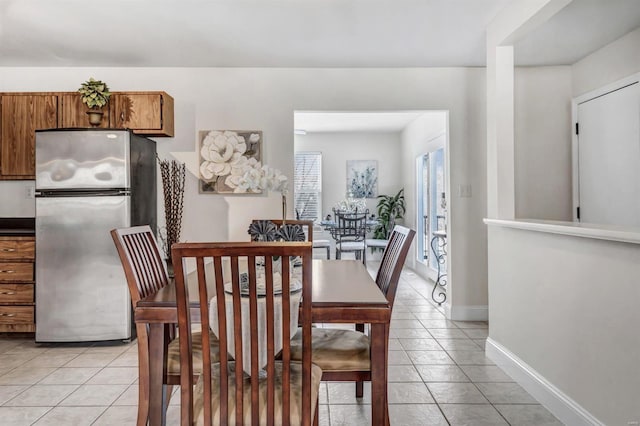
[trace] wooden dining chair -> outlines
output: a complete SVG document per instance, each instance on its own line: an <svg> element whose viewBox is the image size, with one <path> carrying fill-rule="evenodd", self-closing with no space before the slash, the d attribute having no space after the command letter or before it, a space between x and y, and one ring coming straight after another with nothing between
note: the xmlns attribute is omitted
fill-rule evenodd
<svg viewBox="0 0 640 426"><path fill-rule="evenodd" d="M368 210L364 212L345 213L334 209L334 216L336 219L336 227L332 230L332 234L336 242L336 259L341 259L342 252L355 252L356 259L362 259L363 264L366 264L366 252L365 241L367 228L366 223L368 214Z"/></svg>
<svg viewBox="0 0 640 426"><path fill-rule="evenodd" d="M364 324L356 324L356 331L328 328L313 328L312 333L312 359L323 371L323 380L330 381L356 381L356 397L363 397L363 381L371 381L370 340L364 333ZM376 278L376 283L385 295L392 309L401 272L410 246L416 232L408 228L396 225L390 235L389 242L385 248ZM292 353L293 359L299 359L301 355L301 336L299 330L292 342ZM386 345L388 351L388 335Z"/></svg>
<svg viewBox="0 0 640 426"><path fill-rule="evenodd" d="M119 255L125 274L130 293L132 304L134 311L139 300L153 294L170 283L167 274L156 240L150 227L148 225L112 230L111 234ZM137 426L147 425L149 406L149 346L147 325L136 322L138 346L139 392ZM166 373L162 381L167 387L165 391L169 398L171 394L171 386L179 384L180 380L179 338L175 338L168 344L167 352ZM197 360L202 358L202 337L200 332L194 332L192 336L193 344L192 356ZM217 339L212 338L209 343L217 349ZM168 334L174 334L172 330L168 330ZM201 366L201 361L195 363Z"/></svg>
<svg viewBox="0 0 640 426"><path fill-rule="evenodd" d="M312 247L309 242L246 242L242 243L177 243L172 246L172 256L175 272L181 359L181 425L203 424L208 425L263 425L310 425L317 420L318 396L322 370L311 362L311 309ZM219 338L218 355L206 350L203 354L203 368L194 390L191 323L200 319L203 329L214 328ZM189 304L189 288L185 286L186 264L195 265L199 306L194 310ZM298 312L301 317L300 360L292 361L290 336L295 332ZM302 259L301 266L291 266L294 256ZM291 301L300 296L301 291L301 308ZM204 268L207 260L212 260L213 268ZM208 337L204 333L203 345L207 349ZM234 356L235 361L227 361L227 352ZM221 359L217 364L209 363L215 358ZM266 350L263 365L260 361ZM282 356L276 361L278 351ZM279 351L278 342L283 346Z"/></svg>

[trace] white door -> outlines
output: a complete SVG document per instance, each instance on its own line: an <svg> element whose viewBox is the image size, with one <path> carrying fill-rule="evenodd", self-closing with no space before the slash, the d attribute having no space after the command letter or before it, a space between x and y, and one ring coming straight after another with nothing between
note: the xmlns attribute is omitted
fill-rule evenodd
<svg viewBox="0 0 640 426"><path fill-rule="evenodd" d="M640 83L636 83L583 102L578 105L578 161L580 222L640 227Z"/></svg>

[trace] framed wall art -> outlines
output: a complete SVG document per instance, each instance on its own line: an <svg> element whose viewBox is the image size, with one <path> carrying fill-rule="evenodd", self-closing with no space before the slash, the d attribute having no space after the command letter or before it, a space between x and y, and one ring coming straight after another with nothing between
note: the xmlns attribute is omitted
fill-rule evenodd
<svg viewBox="0 0 640 426"><path fill-rule="evenodd" d="M347 191L353 198L376 198L378 194L377 183L378 183L377 168L377 160L347 160L347 167L346 175L347 183Z"/></svg>
<svg viewBox="0 0 640 426"><path fill-rule="evenodd" d="M258 190L249 191L239 185L242 177L247 171L253 168L259 169L261 167L262 137L262 131L254 130L241 131L235 130L201 130L198 135L199 143L199 187L200 193L228 194L253 194L262 192Z"/></svg>

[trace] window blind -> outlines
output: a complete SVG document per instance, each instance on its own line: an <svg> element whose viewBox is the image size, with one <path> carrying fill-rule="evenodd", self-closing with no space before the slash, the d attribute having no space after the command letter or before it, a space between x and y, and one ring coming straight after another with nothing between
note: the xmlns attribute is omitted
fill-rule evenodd
<svg viewBox="0 0 640 426"><path fill-rule="evenodd" d="M295 157L294 180L294 200L296 213L296 217L302 220L310 220L315 221L321 219L322 167L322 154L319 152L296 152Z"/></svg>

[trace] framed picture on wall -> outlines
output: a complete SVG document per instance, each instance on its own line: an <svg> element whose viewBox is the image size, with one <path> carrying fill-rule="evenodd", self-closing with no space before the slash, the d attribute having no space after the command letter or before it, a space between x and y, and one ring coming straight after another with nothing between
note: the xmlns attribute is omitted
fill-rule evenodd
<svg viewBox="0 0 640 426"><path fill-rule="evenodd" d="M238 185L240 179L250 168L261 168L262 136L262 131L254 130L243 131L233 130L201 130L198 135L199 145L199 193L232 194L254 194L262 192L258 190L250 191L242 190Z"/></svg>
<svg viewBox="0 0 640 426"><path fill-rule="evenodd" d="M378 195L377 182L378 184L377 167L377 160L347 160L347 167L346 175L347 183L347 193L351 195L354 198L376 198Z"/></svg>

